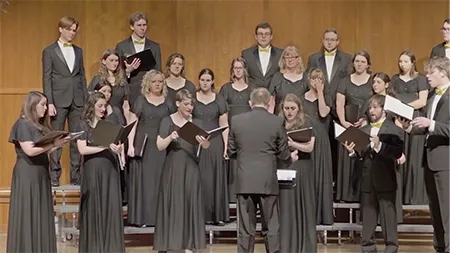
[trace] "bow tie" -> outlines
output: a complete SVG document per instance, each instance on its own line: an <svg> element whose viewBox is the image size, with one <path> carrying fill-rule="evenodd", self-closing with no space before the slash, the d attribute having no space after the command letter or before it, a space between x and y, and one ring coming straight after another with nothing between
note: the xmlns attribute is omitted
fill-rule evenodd
<svg viewBox="0 0 450 253"><path fill-rule="evenodd" d="M445 43L444 48L448 49L446 48L450 48L450 44L446 44Z"/></svg>
<svg viewBox="0 0 450 253"><path fill-rule="evenodd" d="M270 47L266 47L266 48L259 47L259 52L270 52Z"/></svg>
<svg viewBox="0 0 450 253"><path fill-rule="evenodd" d="M327 56L335 56L335 52L329 52L325 51L324 55Z"/></svg>
<svg viewBox="0 0 450 253"><path fill-rule="evenodd" d="M134 40L134 42L133 40L134 44L138 44L143 45L145 42L145 40L140 41Z"/></svg>
<svg viewBox="0 0 450 253"><path fill-rule="evenodd" d="M444 88L442 88L440 89L436 88L435 90L435 94L438 95L443 95L446 91L448 87Z"/></svg>
<svg viewBox="0 0 450 253"><path fill-rule="evenodd" d="M377 123L370 123L371 126L376 128L380 128L381 127L383 122L379 122Z"/></svg>
<svg viewBox="0 0 450 253"><path fill-rule="evenodd" d="M63 46L66 47L72 47L72 43L63 43Z"/></svg>

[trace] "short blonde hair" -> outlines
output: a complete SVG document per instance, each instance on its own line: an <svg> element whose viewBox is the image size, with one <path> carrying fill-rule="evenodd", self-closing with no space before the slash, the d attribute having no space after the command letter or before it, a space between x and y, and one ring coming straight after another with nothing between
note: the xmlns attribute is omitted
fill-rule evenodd
<svg viewBox="0 0 450 253"><path fill-rule="evenodd" d="M153 69L147 72L146 72L142 79L141 86L141 92L145 97L145 95L150 93L151 91L151 86L152 80L155 76L160 75L161 75L163 79L163 83L162 94L165 98L166 97L168 92L167 89L167 87L165 77L163 73L157 70L156 70Z"/></svg>
<svg viewBox="0 0 450 253"><path fill-rule="evenodd" d="M253 106L256 105L263 105L268 106L270 101L270 96L271 96L269 92L266 88L260 87L262 88L257 88L252 91L250 95L250 101Z"/></svg>
<svg viewBox="0 0 450 253"><path fill-rule="evenodd" d="M73 17L69 16L64 16L59 20L58 27L65 29L69 29L74 23L76 25L76 29L78 29L79 24L77 20Z"/></svg>
<svg viewBox="0 0 450 253"><path fill-rule="evenodd" d="M446 57L438 57L436 56L430 59L426 62L424 67L425 71L429 72L433 70L434 69L436 69L441 72L444 73L447 78L450 78L450 59L449 59Z"/></svg>
<svg viewBox="0 0 450 253"><path fill-rule="evenodd" d="M294 46L287 46L283 51L282 53L279 61L278 64L280 68L280 72L283 73L286 71L285 62L285 57L287 54L296 55L299 57L299 62L296 71L298 74L302 73L306 70L305 69L302 58L300 55L298 48Z"/></svg>

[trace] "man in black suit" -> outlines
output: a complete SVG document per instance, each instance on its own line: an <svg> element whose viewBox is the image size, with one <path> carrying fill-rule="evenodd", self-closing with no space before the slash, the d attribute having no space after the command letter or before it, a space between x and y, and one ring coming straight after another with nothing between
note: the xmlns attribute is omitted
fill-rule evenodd
<svg viewBox="0 0 450 253"><path fill-rule="evenodd" d="M450 39L450 18L445 20L444 19L443 25L441 28L443 35L444 42L440 43L434 47L433 47L431 52L430 57L431 58L435 56L443 57L447 57L450 58L450 43L449 45Z"/></svg>
<svg viewBox="0 0 450 253"><path fill-rule="evenodd" d="M143 70L139 69L141 61L137 58L129 64L125 62L125 58L133 54L141 52L144 50L150 49L157 64L152 68L161 72L161 51L160 46L158 43L146 38L148 19L144 13L136 12L131 15L129 21L130 27L133 32L130 37L118 43L115 50L121 57L124 62L126 73L129 78L130 92L128 99L131 106L135 100L141 93L141 82L144 75L148 70Z"/></svg>
<svg viewBox="0 0 450 253"><path fill-rule="evenodd" d="M424 177L428 198L434 232L434 247L437 253L446 253L450 252L449 241L450 243L449 202L449 168L450 166L448 157L450 150L450 101L449 97L450 93L450 60L446 57L433 57L426 62L425 67L429 84L434 90L430 95L427 104L427 117L418 117L412 120L410 124L404 121L403 124L406 131L412 134L425 134L427 137L425 145L426 147L424 157Z"/></svg>
<svg viewBox="0 0 450 253"><path fill-rule="evenodd" d="M328 28L324 33L322 41L322 50L308 57L307 72L308 74L311 69L318 68L322 70L325 76L325 85L328 89L333 99L333 106L336 99L337 88L343 78L351 74L352 56L338 49L339 42L339 38L338 31L332 28Z"/></svg>
<svg viewBox="0 0 450 253"><path fill-rule="evenodd" d="M298 159L297 150L291 154L288 146L287 137L282 118L274 115L267 111L270 99L270 94L266 88L257 88L251 92L250 103L252 111L242 114L233 117L228 142L228 154L230 158L237 159L238 167L236 182L236 191L237 197L239 226L238 245L238 253L254 252L257 204L261 212L263 233L267 252L271 253L280 252L279 223L278 201L279 189L277 174L277 158L284 162L289 163Z"/></svg>
<svg viewBox="0 0 450 253"><path fill-rule="evenodd" d="M262 22L255 27L255 38L257 42L257 45L243 50L241 54L244 59L246 60L249 77L249 83L255 86L252 87L263 87L267 89L269 88L270 81L273 75L279 71L280 69L278 64L283 50L279 48L272 46L271 43L273 36L272 28L268 22Z"/></svg>
<svg viewBox="0 0 450 253"><path fill-rule="evenodd" d="M376 241L374 235L379 215L384 238L385 248L384 252L389 253L393 253L398 251L398 240L397 225L396 202L397 178L396 173L397 165L397 161L402 155L404 145L403 138L403 131L390 120L386 120L386 114L383 109L385 97L382 95L375 95L369 99L369 118L371 123L360 129L371 136L371 142L369 148L357 154L354 149L354 143L345 145L351 156L361 160L362 164L362 168L361 191L361 203L363 220L362 223L361 252L376 252Z"/></svg>
<svg viewBox="0 0 450 253"><path fill-rule="evenodd" d="M88 94L87 91L82 49L76 46L71 43L74 38L79 26L78 22L75 18L66 16L60 19L59 24L59 28L60 36L58 40L43 50L42 62L43 70L43 90L48 99L49 109L49 113L52 117L52 129L63 130L67 118L70 132L74 132L78 127L83 106ZM80 171L79 166L80 156L75 141L70 142L70 179L72 184L79 184L80 178ZM62 150L58 149L57 151L51 154L51 174L52 186L59 186L59 180L61 173L61 166L60 161Z"/></svg>

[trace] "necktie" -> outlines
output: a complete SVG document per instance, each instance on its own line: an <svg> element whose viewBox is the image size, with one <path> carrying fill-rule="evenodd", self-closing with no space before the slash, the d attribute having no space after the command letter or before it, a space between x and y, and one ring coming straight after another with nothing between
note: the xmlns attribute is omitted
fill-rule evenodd
<svg viewBox="0 0 450 253"><path fill-rule="evenodd" d="M270 47L266 47L266 48L259 47L259 52L270 52Z"/></svg>
<svg viewBox="0 0 450 253"><path fill-rule="evenodd" d="M325 51L324 55L327 56L334 56L335 54L335 52L329 52Z"/></svg>
<svg viewBox="0 0 450 253"><path fill-rule="evenodd" d="M444 48L448 49L446 48L450 48L450 44L446 44L445 43Z"/></svg>
<svg viewBox="0 0 450 253"><path fill-rule="evenodd" d="M142 45L146 42L144 40L140 41L135 40L133 41L135 45L136 44Z"/></svg>
<svg viewBox="0 0 450 253"><path fill-rule="evenodd" d="M72 43L63 43L63 46L66 47L72 47Z"/></svg>
<svg viewBox="0 0 450 253"><path fill-rule="evenodd" d="M443 95L447 89L448 87L444 88L442 88L440 89L436 88L435 90L435 94L438 95Z"/></svg>
<svg viewBox="0 0 450 253"><path fill-rule="evenodd" d="M376 128L380 128L381 127L383 122L378 122L376 123L370 123L371 126Z"/></svg>

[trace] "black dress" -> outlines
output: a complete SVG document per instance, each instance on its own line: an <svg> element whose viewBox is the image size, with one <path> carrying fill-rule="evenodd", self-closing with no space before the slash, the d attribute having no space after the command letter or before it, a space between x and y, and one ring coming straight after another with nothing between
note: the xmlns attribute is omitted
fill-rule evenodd
<svg viewBox="0 0 450 253"><path fill-rule="evenodd" d="M308 89L307 79L308 80L306 73L304 73L302 79L297 81L293 82L285 78L281 72L278 72L273 75L269 87L269 91L275 98L275 103L274 114L278 114L280 111L280 107L279 109L280 104L286 95L286 94L290 93L295 94L300 99Z"/></svg>
<svg viewBox="0 0 450 253"><path fill-rule="evenodd" d="M341 144L338 148L338 162L336 200L348 202L360 202L360 181L362 172L361 169L357 170L355 166L355 161L349 158L349 154L345 147ZM372 79L370 78L366 83L359 86L351 82L350 76L342 80L338 88L337 92L345 96L346 100L346 105L352 104L353 105L358 105L360 109L359 114L364 116L365 109L364 104L372 95Z"/></svg>
<svg viewBox="0 0 450 253"><path fill-rule="evenodd" d="M299 159L286 169L297 170L297 183L296 187L290 189L280 188L279 204L280 216L280 238L281 252L292 253L303 252L307 253L312 252L316 252L316 208L315 199L316 195L315 190L313 160L311 154L299 151ZM306 117L302 128L313 126L309 118Z"/></svg>
<svg viewBox="0 0 450 253"><path fill-rule="evenodd" d="M323 118L319 115L318 100L312 101L307 100L304 95L301 98L304 112L311 118L314 131L315 139L314 149L312 153L312 158L314 162L316 201L317 224L330 225L334 223L333 210L333 182L332 159L331 149L329 135L328 136L331 115L327 115L327 117ZM326 105L332 108L332 97L325 93L325 101Z"/></svg>
<svg viewBox="0 0 450 253"><path fill-rule="evenodd" d="M171 251L185 249L196 250L206 248L205 222L203 212L202 194L201 185L201 179L197 156L196 157L197 146L193 146L179 137L176 141L172 141L166 150L167 154L161 179L157 208L157 216L154 237L154 250L161 251ZM173 131L177 131L180 127L174 124L171 117L167 115L161 122L159 130L159 134L161 138L165 138L170 135ZM193 122L195 125L199 122Z"/></svg>
<svg viewBox="0 0 450 253"><path fill-rule="evenodd" d="M224 144L222 135L220 135L210 140L210 147L207 149L201 149L199 157L199 164L201 176L201 180L203 195L203 203L205 211L205 221L210 222L229 221L229 207L227 177L226 164L223 156L224 152ZM219 117L228 112L226 103L223 97L218 94L215 95L215 100L207 104L197 101L194 107L193 117L200 122L202 128L208 131L219 127Z"/></svg>
<svg viewBox="0 0 450 253"><path fill-rule="evenodd" d="M122 202L121 196L119 166L117 157L118 156L108 149L95 154L87 155L83 156L83 165L81 187L81 193L79 219L80 234L79 243L79 252L89 253L94 252L108 253L113 252L125 252ZM84 131L84 133L79 140L86 140L89 147L89 136L93 129L85 121L81 121L78 131Z"/></svg>
<svg viewBox="0 0 450 253"><path fill-rule="evenodd" d="M111 106L119 108L122 113L123 113L123 104L130 92L129 84L128 83L124 83L124 85L116 85L112 86L111 97L109 101L108 101ZM94 91L96 85L101 81L101 77L97 73L92 79L88 87L88 91Z"/></svg>
<svg viewBox="0 0 450 253"><path fill-rule="evenodd" d="M156 145L156 141L161 120L165 117L171 114L174 110L170 101L166 98L164 103L157 105L151 103L142 95L135 100L132 111L139 119L136 129L136 133L134 143L136 154L140 152L137 147L144 140L143 136L147 133L147 140L141 156L135 154L135 158L130 159L128 189L128 223L140 226L145 225L150 226L154 226L155 224L159 187L166 151L159 151Z"/></svg>
<svg viewBox="0 0 450 253"><path fill-rule="evenodd" d="M182 87L176 90L173 89L167 86L167 90L168 92L167 96L168 98L172 103L173 108L176 108L176 95L179 91L183 89L187 89L191 94L194 98L196 92L196 88L194 84L190 81L189 80L185 80L185 85Z"/></svg>
<svg viewBox="0 0 450 253"><path fill-rule="evenodd" d="M233 116L251 111L251 108L249 104L250 96L251 91L253 86L249 85L246 89L239 91L233 88L232 83L230 82L222 86L219 93L225 100L229 109L228 116L229 125L231 128L232 120ZM227 161L228 176L229 203L236 203L236 195L235 182L238 164L236 159L231 159Z"/></svg>
<svg viewBox="0 0 450 253"><path fill-rule="evenodd" d="M422 205L428 203L428 199L423 178L424 169L423 166L423 158L426 135L410 135L405 132L405 152L406 162L402 165L403 177L403 203L407 205L409 204L414 205ZM428 83L426 78L424 75L420 74L415 78L406 82L401 79L398 74L392 77L391 83L393 86L396 94L405 94L403 93L412 94L410 93L417 94L421 91L428 90ZM415 116L426 116L426 107L414 111Z"/></svg>
<svg viewBox="0 0 450 253"><path fill-rule="evenodd" d="M57 253L57 246L55 230L53 200L49 172L49 162L47 152L33 157L27 156L20 146L19 142L37 141L44 135L26 119L20 119L16 121L11 130L9 141L15 145L15 149L17 156L12 177L8 225L6 252L11 253L33 252L40 253Z"/></svg>

